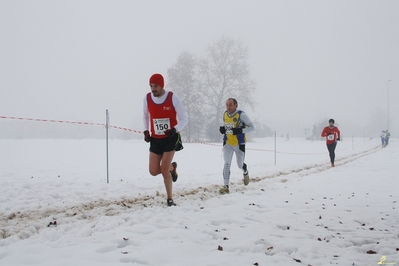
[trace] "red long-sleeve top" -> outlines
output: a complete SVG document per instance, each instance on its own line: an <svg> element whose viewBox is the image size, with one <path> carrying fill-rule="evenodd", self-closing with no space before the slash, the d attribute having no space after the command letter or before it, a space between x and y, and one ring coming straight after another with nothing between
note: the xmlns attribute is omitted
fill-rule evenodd
<svg viewBox="0 0 399 266"><path fill-rule="evenodd" d="M322 137L326 137L326 142L327 144L331 144L337 141L337 138L340 138L340 130L336 127L335 126L331 128L330 126L326 126L323 130L321 134Z"/></svg>

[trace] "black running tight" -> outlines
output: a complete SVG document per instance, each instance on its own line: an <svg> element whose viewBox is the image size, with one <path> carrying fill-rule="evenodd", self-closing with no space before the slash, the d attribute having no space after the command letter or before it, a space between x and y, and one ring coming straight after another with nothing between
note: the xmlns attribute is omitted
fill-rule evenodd
<svg viewBox="0 0 399 266"><path fill-rule="evenodd" d="M328 149L331 162L332 163L334 163L335 159L335 150L337 143L338 142L335 142L331 144L327 144L327 147Z"/></svg>

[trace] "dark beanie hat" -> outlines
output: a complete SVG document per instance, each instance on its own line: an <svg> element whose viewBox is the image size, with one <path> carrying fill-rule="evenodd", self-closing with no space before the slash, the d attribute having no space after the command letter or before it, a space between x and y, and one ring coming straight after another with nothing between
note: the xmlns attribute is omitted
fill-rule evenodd
<svg viewBox="0 0 399 266"><path fill-rule="evenodd" d="M329 119L329 123L333 122L332 123L334 124L335 123L334 119Z"/></svg>
<svg viewBox="0 0 399 266"><path fill-rule="evenodd" d="M149 84L156 84L161 87L163 88L164 86L164 79L162 75L157 73L155 74L154 74L150 77Z"/></svg>

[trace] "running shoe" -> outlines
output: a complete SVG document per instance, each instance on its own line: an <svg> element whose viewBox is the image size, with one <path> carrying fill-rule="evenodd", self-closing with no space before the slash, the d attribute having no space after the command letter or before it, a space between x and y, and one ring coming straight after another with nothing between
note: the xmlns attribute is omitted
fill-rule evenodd
<svg viewBox="0 0 399 266"><path fill-rule="evenodd" d="M176 162L172 162L172 164L174 168L172 171L170 171L172 177L172 181L175 182L176 182L178 177L178 173L176 172L177 164Z"/></svg>
<svg viewBox="0 0 399 266"><path fill-rule="evenodd" d="M244 174L243 177L243 181L245 186L247 186L249 184L250 180L249 175L248 174Z"/></svg>
<svg viewBox="0 0 399 266"><path fill-rule="evenodd" d="M243 169L244 170L243 177L243 181L245 186L247 186L248 185L250 180L249 178L249 174L247 168L247 166L244 162Z"/></svg>
<svg viewBox="0 0 399 266"><path fill-rule="evenodd" d="M227 185L223 186L223 187L219 189L220 194L228 194L229 192L229 186L225 186Z"/></svg>
<svg viewBox="0 0 399 266"><path fill-rule="evenodd" d="M167 205L168 207L175 206L176 206L176 205L173 200L174 199L167 199Z"/></svg>

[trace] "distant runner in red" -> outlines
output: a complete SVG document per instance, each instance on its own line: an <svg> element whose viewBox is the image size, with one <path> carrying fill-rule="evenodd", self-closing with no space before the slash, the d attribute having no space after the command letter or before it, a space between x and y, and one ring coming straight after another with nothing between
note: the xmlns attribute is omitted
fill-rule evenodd
<svg viewBox="0 0 399 266"><path fill-rule="evenodd" d="M333 124L335 123L334 119L330 119L329 122L329 126L326 126L323 130L321 134L322 137L326 137L326 142L329 153L331 163L331 167L335 167L334 160L335 162L335 150L337 143L337 141L340 141L340 130Z"/></svg>

